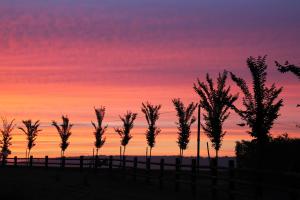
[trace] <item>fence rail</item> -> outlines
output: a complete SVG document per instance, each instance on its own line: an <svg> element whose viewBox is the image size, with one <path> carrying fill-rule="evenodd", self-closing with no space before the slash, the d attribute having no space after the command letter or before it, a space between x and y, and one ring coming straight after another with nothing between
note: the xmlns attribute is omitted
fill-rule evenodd
<svg viewBox="0 0 300 200"><path fill-rule="evenodd" d="M266 170L261 170L241 168L236 168L233 160L229 160L228 167L217 167L216 163L213 159L210 166L196 166L196 159L191 159L191 164L182 164L181 159L176 158L174 163L166 163L163 158L158 162L151 162L150 157L144 161L138 160L138 157L133 157L133 159L126 159L126 156L122 159L111 156L107 157L87 157L81 156L77 158L50 158L46 156L43 158L20 158L16 157L10 158L2 159L2 167L27 167L31 168L36 167L48 169L49 168L58 168L62 169L69 168L73 168L77 169L81 172L88 169L92 169L96 173L102 171L112 176L119 174L125 177L131 177L134 181L143 180L147 183L153 182L158 183L159 188L163 189L167 186L173 185L176 192L189 188L195 198L199 192L199 188L208 190L212 200L223 199L225 194L228 199L232 200L245 198L250 199L274 199L271 195L282 195L284 199L296 200L300 198L299 192L300 190L300 174L293 172L286 172Z"/></svg>

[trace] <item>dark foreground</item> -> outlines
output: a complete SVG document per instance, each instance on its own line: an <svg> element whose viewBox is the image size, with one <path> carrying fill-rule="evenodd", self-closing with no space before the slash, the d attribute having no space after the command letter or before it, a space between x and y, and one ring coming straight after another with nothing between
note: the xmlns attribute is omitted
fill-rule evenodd
<svg viewBox="0 0 300 200"><path fill-rule="evenodd" d="M146 184L146 182L142 180L135 182L129 177L125 178L119 174L115 174L115 176L111 177L105 172L99 172L96 174L92 171L86 171L81 173L77 170L67 169L63 171L59 169L47 169L49 170L35 168L31 169L27 168L0 168L0 189L1 199L28 199L32 200L37 199L44 199L48 200L57 199L69 200L84 199L91 199L95 200L100 199L132 200L137 199L149 200L170 199L192 199L191 193L175 193L174 190L165 188L162 192L155 183Z"/></svg>
<svg viewBox="0 0 300 200"><path fill-rule="evenodd" d="M169 181L165 181L163 188L161 189L158 182L154 177L158 175L158 171L151 171L153 177L148 182L146 177L142 176L138 177L135 182L132 175L129 170L125 173L120 169L114 169L110 175L108 169L98 169L97 173L92 169L85 169L81 173L78 168L48 168L48 169L36 167L32 168L24 167L14 167L0 167L0 199L14 199L23 200L21 199L38 200L42 199L69 200L83 199L90 200L105 199L128 200L141 200L168 200L166 199L179 200L196 199L207 200L211 199L218 200L226 200L232 197L231 193L227 190L228 186L227 182L218 181L219 190L212 193L213 189L211 180L203 178L197 181L196 195L192 193L190 182L183 182L176 193L174 188L175 182L171 177L174 177L174 171L170 171L166 172L166 177L170 177ZM285 192L281 192L279 187L270 189L264 189L263 194L263 199L269 200L286 199L294 200L299 199L300 195L292 196ZM255 187L244 187L242 182L235 184L236 192L235 199L255 199ZM269 177L268 182L281 181L284 185L286 181L277 177ZM253 198L247 198L238 194L242 192L248 196L253 196ZM300 183L294 181L291 186L295 186Z"/></svg>

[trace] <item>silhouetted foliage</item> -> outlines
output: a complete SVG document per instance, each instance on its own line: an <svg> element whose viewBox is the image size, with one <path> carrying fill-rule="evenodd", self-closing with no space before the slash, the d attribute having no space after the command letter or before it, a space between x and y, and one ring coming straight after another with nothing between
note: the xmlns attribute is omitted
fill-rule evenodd
<svg viewBox="0 0 300 200"><path fill-rule="evenodd" d="M12 145L11 140L12 140L12 136L11 134L15 126L14 121L14 120L9 121L5 118L2 118L2 128L0 128L1 133L2 137L0 141L1 154L0 156L5 160L10 153L11 155L11 150L8 148Z"/></svg>
<svg viewBox="0 0 300 200"><path fill-rule="evenodd" d="M71 134L71 129L73 126L73 124L70 124L69 119L67 116L62 116L62 119L63 123L59 125L58 124L56 121L53 121L52 124L57 130L61 139L61 145L60 143L61 152L61 156L64 156L64 153L67 148L69 145L69 144L68 140Z"/></svg>
<svg viewBox="0 0 300 200"><path fill-rule="evenodd" d="M101 106L100 108L95 108L95 111L97 119L97 124L96 124L93 122L91 122L95 130L94 134L95 136L95 144L94 142L96 149L96 155L98 155L98 153L99 149L103 146L106 140L105 136L104 138L103 136L108 126L107 125L103 127L102 124L105 114L105 107Z"/></svg>
<svg viewBox="0 0 300 200"><path fill-rule="evenodd" d="M39 120L34 123L33 124L32 120L23 120L22 122L26 128L25 130L23 127L19 127L20 131L21 129L27 137L27 146L28 152L26 156L28 158L30 156L30 152L31 150L35 145L35 141L38 134L41 130L39 128L40 125Z"/></svg>
<svg viewBox="0 0 300 200"><path fill-rule="evenodd" d="M217 81L217 85L215 89L213 81L210 77L208 73L206 77L207 84L202 82L198 79L198 85L194 84L194 90L199 94L200 98L200 106L207 112L203 116L206 124L201 124L202 127L211 141L214 148L216 152L216 160L218 160L218 152L221 146L223 138L226 133L223 129L223 122L230 116L229 110L231 106L237 99L239 95L234 95L234 96L230 94L230 87L226 87L227 73L225 70L223 73L218 75Z"/></svg>
<svg viewBox="0 0 300 200"><path fill-rule="evenodd" d="M246 110L239 109L234 106L231 107L235 110L251 129L249 132L250 135L255 138L260 142L264 143L268 141L270 136L269 132L273 125L275 120L278 118L280 109L283 105L283 100L281 99L277 101L276 100L281 92L282 88L277 89L274 83L269 87L266 86L267 67L266 62L266 56L262 57L259 57L256 59L250 56L247 60L247 64L252 76L253 84L253 95L250 91L249 87L244 79L238 77L232 73L231 74L232 79L242 91L244 95L243 100L243 104Z"/></svg>
<svg viewBox="0 0 300 200"><path fill-rule="evenodd" d="M142 103L142 111L145 115L148 125L148 129L146 133L146 135L147 143L150 148L150 159L152 154L152 149L155 145L156 140L155 142L156 137L160 132L161 130L156 126L156 122L159 118L159 111L161 107L161 105L153 105L148 102L146 104Z"/></svg>
<svg viewBox="0 0 300 200"><path fill-rule="evenodd" d="M196 119L193 115L193 113L197 107L197 104L192 102L186 108L184 105L182 101L178 98L179 99L173 99L172 101L174 105L177 112L178 122L175 123L178 125L178 138L177 142L180 150L180 157L184 156L183 155L183 151L186 149L190 139L191 127L191 126L196 120Z"/></svg>
<svg viewBox="0 0 300 200"><path fill-rule="evenodd" d="M284 65L281 65L279 62L275 61L275 63L278 68L278 69L281 73L292 72L294 74L300 79L300 67L296 66L292 64L289 64L289 63L287 60Z"/></svg>
<svg viewBox="0 0 300 200"><path fill-rule="evenodd" d="M123 127L121 128L115 128L116 133L118 133L121 138L121 144L123 147L123 156L124 158L125 154L126 147L132 137L131 133L130 132L134 125L134 120L136 119L137 115L137 113L133 113L129 111L127 111L127 113L122 117L121 115L120 118L123 123Z"/></svg>
<svg viewBox="0 0 300 200"><path fill-rule="evenodd" d="M296 138L289 138L287 134L282 135L275 138L271 138L269 142L265 145L263 157L265 167L269 169L280 170L285 170L300 171L300 159L299 155L300 149L300 139ZM247 141L243 140L237 143L235 148L237 163L239 167L253 168L256 167L257 140Z"/></svg>

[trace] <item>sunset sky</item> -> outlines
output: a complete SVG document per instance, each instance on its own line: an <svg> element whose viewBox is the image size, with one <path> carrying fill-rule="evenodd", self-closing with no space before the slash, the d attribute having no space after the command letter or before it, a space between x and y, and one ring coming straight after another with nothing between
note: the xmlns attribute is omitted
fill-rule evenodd
<svg viewBox="0 0 300 200"><path fill-rule="evenodd" d="M296 106L300 99L299 80L291 74L281 74L275 69L274 60L282 62L287 61L300 66L300 1L288 0L254 0L250 1L220 0L215 1L207 0L84 0L0 0L0 115L11 119L15 118L18 125L25 119L41 120L43 130L37 140L37 144L33 149L33 156L56 156L60 154L58 133L50 125L52 120L61 120L61 115L66 113L74 124L70 147L66 150L66 156L85 155L92 153L94 138L90 120L96 120L93 108L103 105L108 109L104 121L108 125L107 142L99 154L119 154L119 138L112 129L121 125L118 115L130 110L138 113L132 140L127 148L128 155L144 155L146 146L145 136L146 122L140 110L141 103L147 101L157 104L162 104L162 114L158 124L163 130L157 138L157 144L153 151L153 155L177 155L179 151L176 142L176 115L171 99L179 96L186 103L199 100L192 87L198 77L202 81L208 71L213 77L225 69L245 78L250 83L250 75L246 65L246 59L250 56L268 55L268 83L274 83L285 88L281 96L285 101L279 118L271 132L274 136L285 132L294 137L300 137L300 129L296 127L300 113ZM250 139L246 132L248 128L240 128L235 124L242 121L233 112L225 125L226 134L220 155L234 155L235 140ZM16 128L13 133L12 155L25 156L25 136ZM196 134L194 126L189 147L184 155L196 155ZM202 131L201 155L206 156L206 137ZM238 91L230 80L234 94Z"/></svg>

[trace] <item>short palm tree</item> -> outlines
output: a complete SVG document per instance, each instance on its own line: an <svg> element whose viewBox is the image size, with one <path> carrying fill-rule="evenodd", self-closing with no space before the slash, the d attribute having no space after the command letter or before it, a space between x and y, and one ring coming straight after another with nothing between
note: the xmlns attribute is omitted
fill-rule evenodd
<svg viewBox="0 0 300 200"><path fill-rule="evenodd" d="M218 75L217 81L217 85L215 88L213 82L208 73L206 77L207 85L205 82L201 82L198 78L198 85L194 84L194 89L200 97L200 106L207 112L203 115L205 124L201 124L202 127L211 141L214 148L216 152L216 160L218 160L218 152L221 147L223 138L226 133L223 129L223 124L230 114L229 110L231 106L237 99L238 95L234 96L230 94L230 87L226 87L227 73L225 70L223 73Z"/></svg>
<svg viewBox="0 0 300 200"><path fill-rule="evenodd" d="M156 122L159 118L159 111L161 107L161 105L153 105L148 102L146 104L142 103L142 109L141 109L144 114L148 124L148 129L146 133L146 137L148 145L150 148L150 158L151 160L152 150L152 149L155 145L156 140L155 142L156 137L160 132L161 130L156 126Z"/></svg>
<svg viewBox="0 0 300 200"><path fill-rule="evenodd" d="M104 136L105 131L106 131L108 126L107 125L103 127L102 125L105 114L105 108L106 107L102 106L99 108L95 108L95 111L97 119L97 124L93 122L91 122L95 130L94 134L95 136L95 144L94 142L96 149L96 154L98 157L98 152L99 150L104 144L106 140L106 138Z"/></svg>
<svg viewBox="0 0 300 200"><path fill-rule="evenodd" d="M127 111L127 113L122 117L121 115L120 118L123 123L123 127L121 128L115 128L116 133L118 133L121 138L121 146L123 146L123 158L125 158L125 153L127 144L129 143L130 139L132 139L132 136L130 132L132 129L134 125L134 121L136 118L137 117L137 113L133 113L129 111Z"/></svg>
<svg viewBox="0 0 300 200"><path fill-rule="evenodd" d="M191 127L191 126L196 120L196 119L193 115L194 112L197 107L197 104L192 102L186 108L184 105L182 101L178 98L179 99L173 99L172 101L174 105L177 112L178 122L175 123L178 125L178 138L177 142L180 150L180 156L182 159L183 155L183 151L186 149L190 139Z"/></svg>
<svg viewBox="0 0 300 200"><path fill-rule="evenodd" d="M37 137L39 131L40 133L41 129L39 129L40 124L39 120L34 123L33 124L32 120L24 120L22 122L26 128L24 129L23 127L19 127L20 131L21 129L27 137L27 147L28 151L26 157L27 158L31 157L30 156L30 152L31 150L35 145L35 141Z"/></svg>
<svg viewBox="0 0 300 200"><path fill-rule="evenodd" d="M9 121L5 118L2 118L2 128L0 128L1 133L2 137L0 141L1 155L1 156L4 161L10 153L11 155L11 150L8 148L12 145L11 140L12 140L12 136L11 134L15 126L14 121L14 120Z"/></svg>
<svg viewBox="0 0 300 200"><path fill-rule="evenodd" d="M69 119L67 116L62 116L62 124L58 125L59 124L55 121L52 122L52 125L56 128L59 135L61 139L61 143L60 145L61 151L61 155L63 158L65 151L69 145L69 144L68 140L71 134L71 129L73 126L73 124L70 124Z"/></svg>

